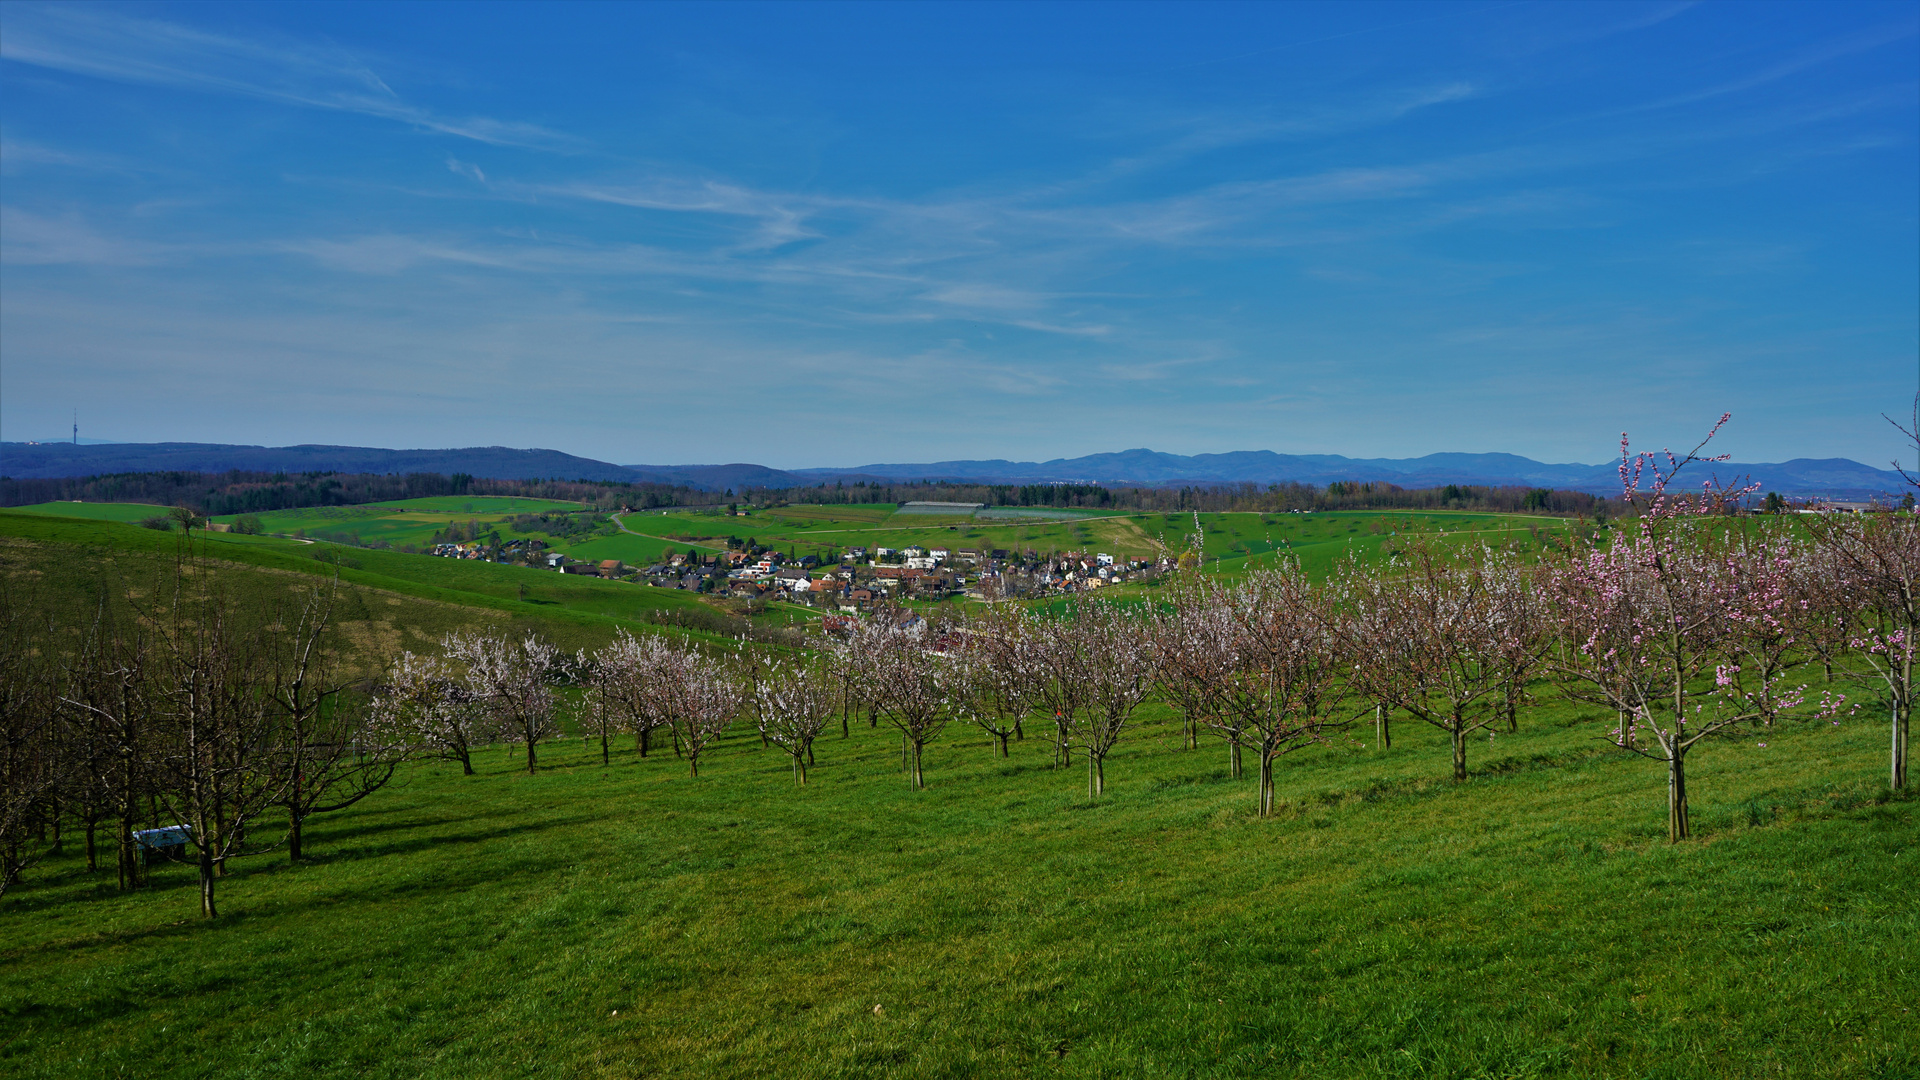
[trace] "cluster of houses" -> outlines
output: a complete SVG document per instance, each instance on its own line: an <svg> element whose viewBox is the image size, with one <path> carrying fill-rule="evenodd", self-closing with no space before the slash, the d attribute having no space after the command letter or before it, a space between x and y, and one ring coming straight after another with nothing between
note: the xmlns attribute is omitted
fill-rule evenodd
<svg viewBox="0 0 1920 1080"><path fill-rule="evenodd" d="M837 563L824 564L812 555L789 559L778 552L759 550L676 554L664 563L644 569L639 576L654 586L701 591L748 599L777 599L854 614L882 601L902 599L938 600L961 595L983 599L1083 591L1159 574L1166 560L1118 560L1107 554L1012 552L1002 549L855 548L848 549Z"/></svg>
<svg viewBox="0 0 1920 1080"><path fill-rule="evenodd" d="M752 545L744 550L669 553L660 563L636 570L617 560L577 561L537 540L519 538L499 547L470 543L436 545L427 553L441 557L541 564L560 573L592 576L743 599L783 600L853 614L890 599L938 600L958 596L987 600L1083 592L1129 581L1149 579L1172 568L1169 558L1125 560L1103 553L1048 553L986 549L852 547L836 562L824 563L813 554L793 558Z"/></svg>
<svg viewBox="0 0 1920 1080"><path fill-rule="evenodd" d="M500 562L523 562L536 557L547 548L547 544L539 539L517 538L498 546L481 544L476 542L435 544L426 551L430 556Z"/></svg>

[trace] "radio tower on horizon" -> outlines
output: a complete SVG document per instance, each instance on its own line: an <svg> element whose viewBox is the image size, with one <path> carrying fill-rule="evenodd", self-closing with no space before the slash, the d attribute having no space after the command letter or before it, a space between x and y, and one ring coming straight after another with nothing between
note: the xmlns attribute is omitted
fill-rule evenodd
<svg viewBox="0 0 1920 1080"><path fill-rule="evenodd" d="M73 445L78 446L77 406L74 411L73 424L72 430L73 434Z"/></svg>

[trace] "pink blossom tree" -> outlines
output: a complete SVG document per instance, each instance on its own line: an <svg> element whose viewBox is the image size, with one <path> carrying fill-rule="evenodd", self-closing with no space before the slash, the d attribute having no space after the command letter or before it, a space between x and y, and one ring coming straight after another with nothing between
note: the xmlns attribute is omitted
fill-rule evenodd
<svg viewBox="0 0 1920 1080"><path fill-rule="evenodd" d="M956 635L954 646L947 651L955 667L957 694L956 707L961 716L990 735L1001 757L1010 757L1009 741L1021 735L1023 717L1035 707L1035 688L1024 675L1021 659L1030 627L1015 607L993 607Z"/></svg>
<svg viewBox="0 0 1920 1080"><path fill-rule="evenodd" d="M690 776L697 778L700 757L718 741L737 715L743 700L739 684L723 658L704 655L691 649L671 649L666 662L649 685L649 710L668 719L677 743L688 759Z"/></svg>
<svg viewBox="0 0 1920 1080"><path fill-rule="evenodd" d="M1274 764L1281 755L1325 740L1325 734L1346 725L1336 714L1350 662L1331 612L1329 591L1314 586L1294 560L1283 560L1277 567L1252 571L1237 585L1210 584L1186 597L1177 617L1188 624L1184 680L1192 683L1181 692L1198 697L1201 720L1237 744L1244 742L1256 750L1259 766L1259 814L1271 817L1275 803Z"/></svg>
<svg viewBox="0 0 1920 1080"><path fill-rule="evenodd" d="M1881 687L1889 709L1891 734L1889 784L1895 790L1907 787L1909 730L1913 706L1916 657L1920 652L1920 513L1900 508L1858 515L1838 515L1813 523L1823 606L1828 609L1847 649L1837 654L1838 667L1854 680Z"/></svg>
<svg viewBox="0 0 1920 1080"><path fill-rule="evenodd" d="M1333 587L1338 596L1344 649L1351 658L1350 687L1368 701L1404 712L1449 734L1454 781L1467 780L1467 739L1477 731L1492 729L1504 716L1510 687L1522 680L1531 654L1526 641L1531 633L1531 586L1515 566L1485 547L1458 553L1433 544L1415 541L1380 572L1350 564L1337 574Z"/></svg>
<svg viewBox="0 0 1920 1080"><path fill-rule="evenodd" d="M1607 544L1568 555L1551 568L1548 575L1564 638L1553 667L1569 697L1610 704L1621 720L1609 737L1619 747L1667 765L1670 839L1677 842L1691 835L1685 758L1700 743L1778 714L1790 701L1770 699L1764 703L1736 688L1727 658L1737 652L1746 614L1766 609L1766 597L1743 598L1743 578L1733 568L1723 514L1754 487L1727 487L1710 478L1693 494L1669 491L1676 476L1688 464L1726 460L1724 456L1704 457L1699 453L1730 417L1724 414L1700 445L1686 455L1633 455L1623 434L1619 470L1625 500L1640 512L1634 528Z"/></svg>
<svg viewBox="0 0 1920 1080"><path fill-rule="evenodd" d="M1806 545L1775 524L1763 523L1731 533L1719 554L1729 581L1727 617L1730 624L1723 663L1716 669L1716 681L1729 699L1758 714L1768 728L1787 711L1805 702L1806 686L1789 686L1789 673L1816 654L1810 642L1817 631L1815 603L1819 587Z"/></svg>

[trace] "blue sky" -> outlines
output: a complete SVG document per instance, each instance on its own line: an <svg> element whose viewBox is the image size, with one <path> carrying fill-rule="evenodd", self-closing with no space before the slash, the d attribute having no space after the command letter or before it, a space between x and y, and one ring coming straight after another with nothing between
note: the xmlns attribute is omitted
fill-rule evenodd
<svg viewBox="0 0 1920 1080"><path fill-rule="evenodd" d="M1920 367L1920 4L1603 3L1100 5L40 5L13 1L0 18L0 438L59 436L78 406L83 434L129 441L545 446L621 463L755 461L789 468L968 457L1039 459L1145 446L1181 454L1249 449L1376 456L1501 450L1553 461L1606 461L1624 428L1642 444L1680 443L1732 410L1723 446L1746 461L1841 455L1883 466L1899 447L1879 415L1909 410Z"/></svg>

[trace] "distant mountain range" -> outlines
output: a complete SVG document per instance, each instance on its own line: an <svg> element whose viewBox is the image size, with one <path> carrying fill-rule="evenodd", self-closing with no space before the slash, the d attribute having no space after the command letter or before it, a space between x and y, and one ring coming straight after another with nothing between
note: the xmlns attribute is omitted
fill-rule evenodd
<svg viewBox="0 0 1920 1080"><path fill-rule="evenodd" d="M308 445L275 448L202 443L94 444L0 442L0 475L24 479L81 476L119 472L243 470L273 472L461 473L503 479L575 479L667 483L709 490L800 487L832 482L928 480L1002 484L1074 482L1153 487L1298 482L1319 486L1335 481L1387 481L1410 489L1455 484L1549 487L1612 495L1619 487L1615 464L1549 464L1510 454L1439 453L1411 459L1357 459L1334 455L1288 455L1259 450L1185 456L1138 449L1042 462L969 460L784 470L753 464L699 465L618 465L549 450L496 447L420 450ZM1902 492L1906 485L1897 473L1838 458L1694 466L1698 477L1752 478L1765 490L1796 496L1859 497Z"/></svg>

